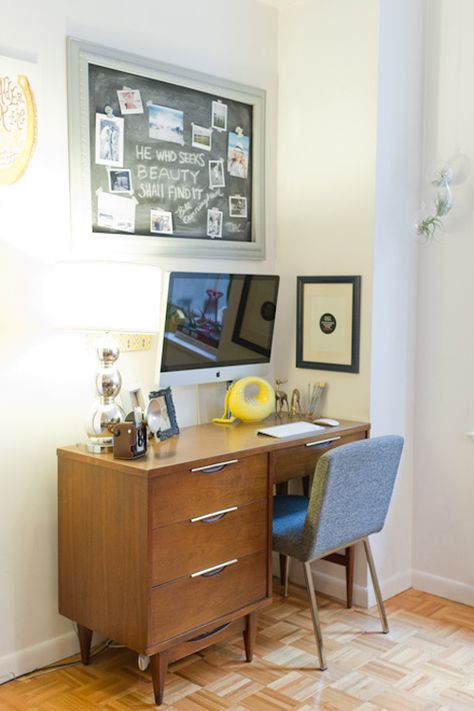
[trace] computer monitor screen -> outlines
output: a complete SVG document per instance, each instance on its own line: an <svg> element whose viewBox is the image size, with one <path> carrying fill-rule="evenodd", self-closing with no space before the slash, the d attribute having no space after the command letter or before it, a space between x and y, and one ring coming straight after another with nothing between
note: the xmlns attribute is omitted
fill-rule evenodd
<svg viewBox="0 0 474 711"><path fill-rule="evenodd" d="M161 346L159 350L156 381L161 385L173 385L231 380L248 375L263 375L270 361L279 281L279 277L275 275L257 275L222 273L171 272L165 290L165 311Z"/></svg>

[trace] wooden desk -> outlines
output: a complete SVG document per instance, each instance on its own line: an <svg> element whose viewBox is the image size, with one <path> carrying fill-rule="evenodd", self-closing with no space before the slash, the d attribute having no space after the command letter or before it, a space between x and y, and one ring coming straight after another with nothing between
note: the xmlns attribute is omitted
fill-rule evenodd
<svg viewBox="0 0 474 711"><path fill-rule="evenodd" d="M272 585L271 552L272 485L313 471L316 458L332 447L369 436L369 424L341 421L341 426L310 436L277 439L255 434L261 424L203 425L185 428L180 435L162 443L155 442L145 457L135 461L116 460L111 454L92 455L82 445L59 448L59 612L78 623L82 661L88 664L93 630L150 657L156 704L162 701L167 664L195 652L239 631L243 632L247 662L252 660L257 624L257 610L271 602Z"/></svg>

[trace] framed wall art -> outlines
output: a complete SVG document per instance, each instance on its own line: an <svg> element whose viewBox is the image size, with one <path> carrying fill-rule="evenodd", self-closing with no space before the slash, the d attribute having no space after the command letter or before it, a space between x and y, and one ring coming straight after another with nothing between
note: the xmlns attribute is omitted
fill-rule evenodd
<svg viewBox="0 0 474 711"><path fill-rule="evenodd" d="M361 276L311 277L302 276L297 278L297 312L296 367L350 372L355 373L359 372L360 299Z"/></svg>
<svg viewBox="0 0 474 711"><path fill-rule="evenodd" d="M37 132L37 117L35 96L31 85L37 81L37 67L32 63L0 55L0 185L9 185L18 181L27 170L36 146Z"/></svg>
<svg viewBox="0 0 474 711"><path fill-rule="evenodd" d="M174 66L68 38L68 87L72 225L75 251L95 257L118 258L135 255L264 259L264 147L265 91Z"/></svg>

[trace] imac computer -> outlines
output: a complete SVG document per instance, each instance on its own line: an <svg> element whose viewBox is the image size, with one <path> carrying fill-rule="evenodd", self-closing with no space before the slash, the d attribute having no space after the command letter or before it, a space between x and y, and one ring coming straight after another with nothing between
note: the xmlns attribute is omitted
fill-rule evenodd
<svg viewBox="0 0 474 711"><path fill-rule="evenodd" d="M222 273L171 272L165 275L162 305L162 326L156 366L155 381L162 387L234 380L246 376L265 375L270 361L279 281L279 276Z"/></svg>

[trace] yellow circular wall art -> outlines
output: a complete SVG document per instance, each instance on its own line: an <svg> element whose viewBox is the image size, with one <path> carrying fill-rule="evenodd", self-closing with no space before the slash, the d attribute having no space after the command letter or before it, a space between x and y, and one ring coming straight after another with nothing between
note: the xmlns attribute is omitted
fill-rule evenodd
<svg viewBox="0 0 474 711"><path fill-rule="evenodd" d="M37 120L35 102L28 78L24 74L0 76L0 186L15 183L25 172L31 159L36 143Z"/></svg>

